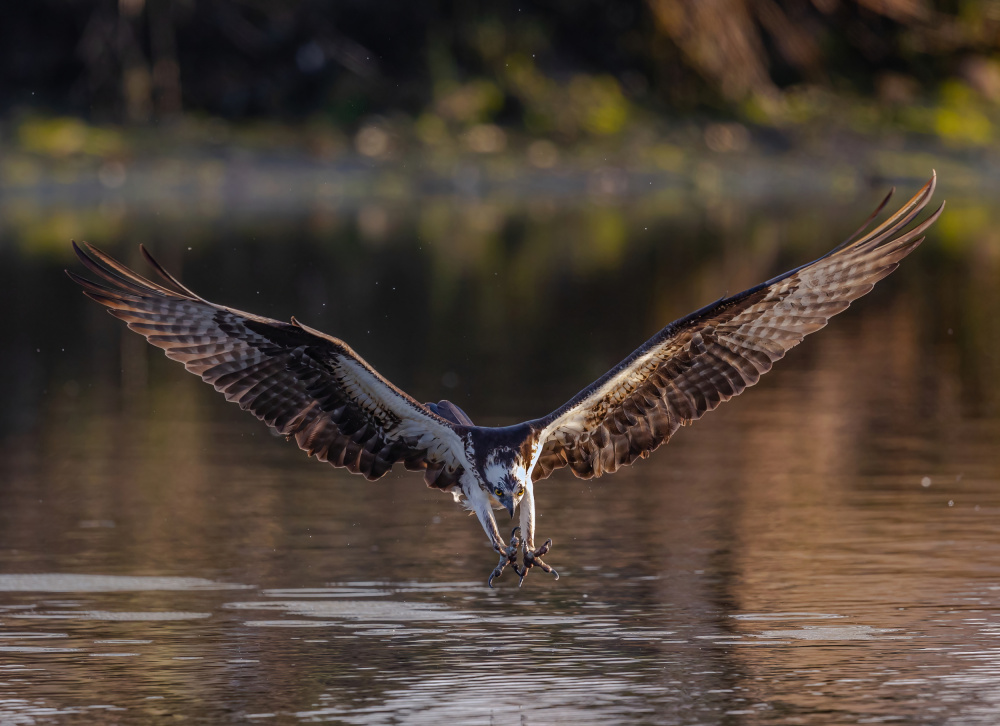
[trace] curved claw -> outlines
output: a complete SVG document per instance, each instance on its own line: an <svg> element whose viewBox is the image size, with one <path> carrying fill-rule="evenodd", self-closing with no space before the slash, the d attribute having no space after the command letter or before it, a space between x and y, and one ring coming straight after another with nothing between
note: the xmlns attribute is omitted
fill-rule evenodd
<svg viewBox="0 0 1000 726"><path fill-rule="evenodd" d="M500 553L500 560L488 578L488 585L492 590L494 579L500 576L508 565L512 565L516 573L520 576L522 581L524 576L516 563L517 551L521 543L518 533L521 527L515 527L511 533L511 537L509 546L501 549L499 545L495 545L495 549Z"/></svg>
<svg viewBox="0 0 1000 726"><path fill-rule="evenodd" d="M488 587L492 589L493 587L493 580L501 575L507 564L502 560L503 565L498 564L496 568L492 571L488 579Z"/></svg>
<svg viewBox="0 0 1000 726"><path fill-rule="evenodd" d="M553 543L551 539L547 539L541 547L534 551L526 550L524 554L524 560L523 571L517 571L520 576L519 587L523 584L523 580L531 568L537 566L545 572L550 573L554 575L554 579L558 580L559 576L558 572L549 566L540 559L541 555L547 554L551 548Z"/></svg>

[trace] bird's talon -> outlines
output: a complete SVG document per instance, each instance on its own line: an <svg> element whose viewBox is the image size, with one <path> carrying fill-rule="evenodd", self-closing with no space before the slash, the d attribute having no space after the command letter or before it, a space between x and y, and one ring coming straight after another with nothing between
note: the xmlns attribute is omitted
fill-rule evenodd
<svg viewBox="0 0 1000 726"><path fill-rule="evenodd" d="M499 566L493 570L490 575L488 579L488 587L492 589L493 587L493 580L497 577L499 577L503 570Z"/></svg>
<svg viewBox="0 0 1000 726"><path fill-rule="evenodd" d="M509 546L505 547L500 542L494 543L494 549L500 556L500 560L488 578L488 587L493 588L493 581L500 576L508 565L512 565L516 573L523 579L523 575L516 562L518 549L521 545L521 541L518 535L520 527L515 527L511 533L511 537Z"/></svg>
<svg viewBox="0 0 1000 726"><path fill-rule="evenodd" d="M488 585L492 590L493 586L493 582L496 578L500 577L507 566L511 563L513 559L511 553L503 553L498 564L491 573L488 579ZM516 563L515 565L515 572L516 570Z"/></svg>
<svg viewBox="0 0 1000 726"><path fill-rule="evenodd" d="M523 572L519 572L520 577L519 588L523 583L523 581L531 568L537 566L545 572L553 574L556 580L560 578L556 571L541 560L541 556L547 554L550 550L553 544L551 539L547 539L545 543L537 549L533 550L525 548L523 558Z"/></svg>

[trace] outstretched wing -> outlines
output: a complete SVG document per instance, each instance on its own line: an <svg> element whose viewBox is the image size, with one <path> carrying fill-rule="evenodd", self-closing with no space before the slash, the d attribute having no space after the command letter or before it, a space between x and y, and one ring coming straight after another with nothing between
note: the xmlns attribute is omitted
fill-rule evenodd
<svg viewBox="0 0 1000 726"><path fill-rule="evenodd" d="M293 438L311 456L375 480L385 475L398 460L410 469L424 469L427 485L446 489L459 479L464 463L464 447L455 426L389 383L343 342L296 322L284 323L210 303L181 285L142 249L144 255L166 282L166 286L151 282L89 244L87 254L73 242L74 250L87 269L102 279L102 285L67 272L91 298L110 308L109 312L195 374L279 432Z"/></svg>
<svg viewBox="0 0 1000 726"><path fill-rule="evenodd" d="M929 201L936 185L936 175L901 209L872 232L861 236L888 199L852 238L823 257L734 296L725 298L666 326L610 372L547 417L529 423L537 433L540 448L532 479L544 479L555 469L568 465L581 479L599 476L644 457L669 439L680 426L690 423L757 382L760 376L807 335L818 330L897 267L899 262L923 241L922 234L938 217L944 205L913 229L904 231Z"/></svg>

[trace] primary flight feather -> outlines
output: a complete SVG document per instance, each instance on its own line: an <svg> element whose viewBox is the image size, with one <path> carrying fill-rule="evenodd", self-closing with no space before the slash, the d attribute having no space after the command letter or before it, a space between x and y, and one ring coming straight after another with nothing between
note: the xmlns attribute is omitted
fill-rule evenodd
<svg viewBox="0 0 1000 726"><path fill-rule="evenodd" d="M647 456L678 430L754 384L784 354L888 275L922 242L924 232L940 215L943 205L917 225L907 229L929 202L936 185L936 175L902 208L872 231L864 232L890 197L855 235L823 257L738 294L720 300L666 326L613 369L548 416L503 428L478 427L453 402L419 403L380 375L344 342L292 320L289 324L211 303L182 285L142 248L143 254L165 283L153 283L91 245L72 245L84 266L100 280L95 282L68 272L87 294L173 359L319 459L376 481L400 461L407 469L422 470L427 484L450 492L476 514L500 559L489 578L489 584L511 564L522 579L534 565L559 576L540 559L551 548L551 539L536 549L533 484L566 465L580 478L598 477ZM520 506L520 525L505 544L491 510L500 506L512 513Z"/></svg>

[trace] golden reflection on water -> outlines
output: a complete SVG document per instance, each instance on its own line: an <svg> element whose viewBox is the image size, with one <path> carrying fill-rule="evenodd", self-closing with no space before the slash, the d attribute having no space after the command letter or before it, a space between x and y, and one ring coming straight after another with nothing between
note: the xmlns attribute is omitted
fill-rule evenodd
<svg viewBox="0 0 1000 726"><path fill-rule="evenodd" d="M876 291L789 355L760 385L680 434L652 458L602 481L580 481L563 472L539 486L540 534L557 542L550 559L564 577L557 582L532 574L521 591L509 579L491 592L483 584L494 559L473 520L413 474L395 473L375 485L317 464L122 330L63 279L64 252L37 245L26 221L6 222L0 272L9 317L0 396L0 721L200 719L246 721L577 723L638 722L824 723L898 717L912 721L997 721L1000 473L1000 242L979 214L966 225L946 214L939 231ZM119 215L91 238L137 262L134 245L142 240L208 298L278 317L296 316L344 338L393 380L422 400L452 397L480 423L504 423L537 416L558 405L671 319L817 255L851 231L865 208L841 203L825 214L813 205L581 205L438 202L418 208L211 219Z"/></svg>

